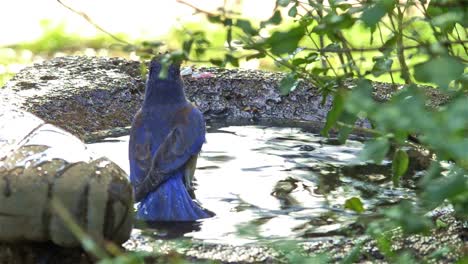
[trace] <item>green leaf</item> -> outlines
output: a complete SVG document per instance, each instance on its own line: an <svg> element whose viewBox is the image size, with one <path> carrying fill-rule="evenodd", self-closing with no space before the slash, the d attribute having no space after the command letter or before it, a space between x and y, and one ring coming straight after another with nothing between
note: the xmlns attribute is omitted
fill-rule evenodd
<svg viewBox="0 0 468 264"><path fill-rule="evenodd" d="M365 211L362 201L357 197L353 197L349 199L348 199L345 201L344 208L352 210L358 213L361 213Z"/></svg>
<svg viewBox="0 0 468 264"><path fill-rule="evenodd" d="M393 60L386 57L374 57L373 60L375 62L371 72L373 76L377 77L383 74L390 72L393 62Z"/></svg>
<svg viewBox="0 0 468 264"><path fill-rule="evenodd" d="M318 25L313 28L312 32L313 32L319 35L327 35L332 42L336 42L341 41L335 35L343 29L349 28L354 25L356 19L347 13L342 14L338 15L334 13L328 13L322 20Z"/></svg>
<svg viewBox="0 0 468 264"><path fill-rule="evenodd" d="M229 48L231 48L232 36L232 28L230 25L227 29L227 33L226 40Z"/></svg>
<svg viewBox="0 0 468 264"><path fill-rule="evenodd" d="M242 29L244 33L248 34L249 35L255 35L259 32L257 30L253 28L250 22L250 21L242 19L237 19L235 26Z"/></svg>
<svg viewBox="0 0 468 264"><path fill-rule="evenodd" d="M283 32L279 31L275 31L267 40L267 44L271 46L271 52L275 55L281 55L285 53L292 53L297 49L299 41L301 40L304 35L304 26L299 26Z"/></svg>
<svg viewBox="0 0 468 264"><path fill-rule="evenodd" d="M448 227L448 224L439 218L438 218L435 223L437 228L442 229Z"/></svg>
<svg viewBox="0 0 468 264"><path fill-rule="evenodd" d="M223 66L223 60L217 59L210 59L210 63L212 63L212 64L220 67Z"/></svg>
<svg viewBox="0 0 468 264"><path fill-rule="evenodd" d="M324 127L321 131L321 134L327 138L329 134L329 130L335 125L337 121L344 109L345 94L346 94L344 90L339 90L335 95L334 97L333 104L330 111L328 112L326 120L326 123Z"/></svg>
<svg viewBox="0 0 468 264"><path fill-rule="evenodd" d="M385 42L378 50L386 55L387 55L392 51L395 49L395 45L397 40L397 35L393 34L390 34L390 38L385 41Z"/></svg>
<svg viewBox="0 0 468 264"><path fill-rule="evenodd" d="M362 112L367 113L371 112L375 109L376 105L372 97L373 87L370 81L366 79L360 79L357 83L357 87L353 88L353 89L349 97L346 101L346 105L345 106L346 110L353 114L358 115Z"/></svg>
<svg viewBox="0 0 468 264"><path fill-rule="evenodd" d="M388 220L398 224L403 228L403 232L411 234L427 232L433 223L429 220L427 216L425 216L413 205L407 200L402 200L399 205L390 208L384 211L384 214L390 219Z"/></svg>
<svg viewBox="0 0 468 264"><path fill-rule="evenodd" d="M451 11L445 12L437 16L432 18L431 21L433 25L439 27L443 32L450 33L454 28L456 23L460 23L461 24L463 23L464 15L463 10L459 10L457 9Z"/></svg>
<svg viewBox="0 0 468 264"><path fill-rule="evenodd" d="M368 161L371 160L375 162L376 163L380 164L385 157L389 149L389 144L390 146L388 139L384 137L380 137L372 141L366 142L364 149L361 151L360 155L360 159L364 161Z"/></svg>
<svg viewBox="0 0 468 264"><path fill-rule="evenodd" d="M289 73L281 80L279 85L279 89L282 95L286 95L290 93L292 91L296 89L299 82L295 74L291 73Z"/></svg>
<svg viewBox="0 0 468 264"><path fill-rule="evenodd" d="M297 14L297 6L295 5L291 7L288 12L288 16L293 17L295 17Z"/></svg>
<svg viewBox="0 0 468 264"><path fill-rule="evenodd" d="M260 27L266 27L264 26L272 24L275 25L279 25L281 23L282 19L281 12L278 10L276 10L271 18L266 21L262 21L260 24Z"/></svg>
<svg viewBox="0 0 468 264"><path fill-rule="evenodd" d="M246 56L246 60L248 60L260 58L264 58L266 55L263 53L257 53L250 55Z"/></svg>
<svg viewBox="0 0 468 264"><path fill-rule="evenodd" d="M163 62L161 65L161 68L158 78L163 79L167 79L168 73L168 64Z"/></svg>
<svg viewBox="0 0 468 264"><path fill-rule="evenodd" d="M346 111L345 112L344 110L339 119L342 123L349 125L350 126L341 126L339 130L339 134L338 137L339 141L343 144L345 143L349 135L352 131L355 123L358 117L357 116Z"/></svg>
<svg viewBox="0 0 468 264"><path fill-rule="evenodd" d="M350 8L352 7L352 5L348 3L341 3L335 6L337 7L337 8L343 11L345 11Z"/></svg>
<svg viewBox="0 0 468 264"><path fill-rule="evenodd" d="M208 15L207 17L209 22L214 23L223 23L222 18L221 20L221 16L217 15Z"/></svg>
<svg viewBox="0 0 468 264"><path fill-rule="evenodd" d="M319 54L315 52L312 52L308 54L307 55L305 58L307 61L307 62L311 63L317 61L318 59Z"/></svg>
<svg viewBox="0 0 468 264"><path fill-rule="evenodd" d="M454 80L459 78L463 73L465 68L464 64L454 57L450 56L440 56L442 57L432 58L425 62L415 65L414 70L414 76L417 81L424 82L435 83L440 87L444 89L448 89L450 82Z"/></svg>
<svg viewBox="0 0 468 264"><path fill-rule="evenodd" d="M277 0L277 3L279 6L286 7L288 4L289 6L290 0Z"/></svg>
<svg viewBox="0 0 468 264"><path fill-rule="evenodd" d="M373 28L377 25L384 16L394 8L395 2L396 1L390 0L380 0L375 4L369 7L366 7L362 14L361 19L364 23L367 26Z"/></svg>
<svg viewBox="0 0 468 264"><path fill-rule="evenodd" d="M297 58L293 60L292 61L291 63L295 66L299 66L299 65L307 63L307 60L304 58Z"/></svg>
<svg viewBox="0 0 468 264"><path fill-rule="evenodd" d="M239 65L238 58L235 57L230 54L226 54L225 59L226 62L229 63L235 67L239 67Z"/></svg>
<svg viewBox="0 0 468 264"><path fill-rule="evenodd" d="M194 41L193 39L189 39L191 40L184 41L183 46L183 51L188 55L189 55Z"/></svg>
<svg viewBox="0 0 468 264"><path fill-rule="evenodd" d="M433 206L437 206L447 199L452 200L459 196L463 196L463 197L467 194L468 186L468 182L466 178L466 171L460 170L453 170L445 177L441 177L428 183L425 191L422 196Z"/></svg>
<svg viewBox="0 0 468 264"><path fill-rule="evenodd" d="M395 152L392 165L392 174L393 172L392 179L394 187L398 187L399 186L400 178L404 175L408 168L409 160L407 153L404 150L400 149Z"/></svg>

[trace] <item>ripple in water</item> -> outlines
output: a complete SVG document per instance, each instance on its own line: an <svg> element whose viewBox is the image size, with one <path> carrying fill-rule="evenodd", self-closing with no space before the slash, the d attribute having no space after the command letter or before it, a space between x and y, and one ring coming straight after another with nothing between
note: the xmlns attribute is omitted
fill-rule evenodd
<svg viewBox="0 0 468 264"><path fill-rule="evenodd" d="M149 225L137 223L135 228L142 229L143 234L153 238L171 238L184 236L209 242L239 244L256 241L265 238L305 238L336 235L343 226L353 223L358 215L342 208L345 200L355 196L361 198L367 211L373 211L379 205L403 198L411 198L412 192L406 189L391 189L391 167L388 160L381 165L359 163L358 155L363 146L361 142L350 140L344 145L298 128L289 128L254 126L232 126L208 131L206 143L198 160L196 175L196 197L204 207L216 213L215 217L192 224L164 224L156 223ZM127 156L128 136L125 136L87 145L94 152L107 156L118 164L128 173L129 167Z"/></svg>

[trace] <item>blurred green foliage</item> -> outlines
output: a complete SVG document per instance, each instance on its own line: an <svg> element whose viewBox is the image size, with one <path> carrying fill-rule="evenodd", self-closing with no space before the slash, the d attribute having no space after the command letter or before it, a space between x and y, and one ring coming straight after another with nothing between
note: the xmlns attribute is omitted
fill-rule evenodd
<svg viewBox="0 0 468 264"><path fill-rule="evenodd" d="M409 166L410 158L406 151L415 144L407 139L416 136L418 146L429 151L433 157L431 165L417 184L418 194L415 201L405 201L376 213L380 221L373 221L368 230L369 234L379 241L382 250L388 259L397 262L413 261L410 253L397 256L391 251L391 237L381 237L388 231L399 227L405 234L424 233L435 226L427 215L429 211L448 202L454 209L458 218L468 220L468 74L466 68L468 60L468 5L462 0L405 1L381 0L348 2L341 0L321 1L277 0L275 10L270 19L258 23L242 16L222 9L216 14L205 12L208 20L215 26L224 28L224 38L221 45L219 34L214 42L204 29L195 37L188 34L179 51L167 57L192 61L205 61L223 67L228 65L236 67L249 60L271 60L278 68L287 72L278 89L285 95L296 88L300 80L311 82L321 91L324 98L332 96L333 104L322 133L326 136L332 128L338 130L341 141L345 141L358 118L367 118L372 124L371 133L375 136L367 142L361 156L362 161L379 163L388 156L393 157L393 185L398 187ZM394 95L387 102L377 102L372 98L373 86L369 80L384 80L393 83ZM428 101L423 90L416 84L428 84L450 98L447 103L435 106ZM365 210L359 198L354 196L342 206L358 212ZM355 87L346 87L344 80L354 79ZM192 48L195 42L205 43L194 52Z"/></svg>
<svg viewBox="0 0 468 264"><path fill-rule="evenodd" d="M72 52L86 48L98 49L103 48L109 48L115 41L108 36L103 34L88 38L84 38L78 34L66 32L66 27L64 23L54 23L49 20L41 20L41 26L43 30L41 37L31 42L21 43L10 47L21 50L28 50L35 54L52 55L58 52ZM126 36L120 36L123 38Z"/></svg>
<svg viewBox="0 0 468 264"><path fill-rule="evenodd" d="M121 49L109 35L102 34L87 38L85 38L77 34L67 32L64 23L55 23L49 20L42 20L41 25L43 32L40 38L33 41L11 45L4 47L0 47L0 87L16 73L19 69L36 61L40 61L46 59L62 54L71 55L75 54L80 55L87 54L88 50L92 54L98 54L101 49L105 55L113 55L124 56L128 54ZM119 34L117 36L122 39L126 39L125 35Z"/></svg>

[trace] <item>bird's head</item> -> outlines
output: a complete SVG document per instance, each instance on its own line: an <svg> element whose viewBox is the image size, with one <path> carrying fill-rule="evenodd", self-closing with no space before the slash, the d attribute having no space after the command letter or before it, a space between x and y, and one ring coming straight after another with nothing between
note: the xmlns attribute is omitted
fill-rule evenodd
<svg viewBox="0 0 468 264"><path fill-rule="evenodd" d="M172 63L163 56L161 57L157 57L153 58L150 64L149 77L149 79L156 80L162 80L175 81L180 79L180 62L176 62Z"/></svg>
<svg viewBox="0 0 468 264"><path fill-rule="evenodd" d="M151 104L160 103L185 101L185 97L183 89L183 83L180 74L180 62L171 62L168 60L168 56L160 55L153 58L150 64L145 97L145 101Z"/></svg>

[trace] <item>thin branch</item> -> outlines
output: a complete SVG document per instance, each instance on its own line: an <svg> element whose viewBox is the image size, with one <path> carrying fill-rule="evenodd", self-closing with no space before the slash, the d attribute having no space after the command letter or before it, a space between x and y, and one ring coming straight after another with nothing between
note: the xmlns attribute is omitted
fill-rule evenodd
<svg viewBox="0 0 468 264"><path fill-rule="evenodd" d="M389 16L390 20L392 24L392 25L397 33L396 43L397 53L397 57L399 61L401 68L401 76L404 80L406 84L411 84L412 82L410 72L405 59L403 45L403 14L400 8L400 6L397 6L397 12L398 12L396 17L397 21L397 25L395 28L395 24L393 20L393 11Z"/></svg>
<svg viewBox="0 0 468 264"><path fill-rule="evenodd" d="M97 24L85 13L81 11L76 10L69 6L63 3L62 0L57 0L58 4L59 3L66 8L82 17L96 28L109 36L115 40L119 42L124 43L128 45L132 45L132 44L120 38L106 30Z"/></svg>
<svg viewBox="0 0 468 264"><path fill-rule="evenodd" d="M192 4L184 1L182 0L177 0L175 1L181 4L185 5L193 9L198 13L201 13L206 14L210 16L215 16L217 15L213 13L205 10L203 10Z"/></svg>
<svg viewBox="0 0 468 264"><path fill-rule="evenodd" d="M310 48L304 47L304 50L307 50L319 52L339 53L354 52L366 52L379 51L383 48L381 47L368 47L354 48L350 48L334 49L324 48L326 49ZM438 43L442 45L459 44L463 44L468 43L468 40L459 40L457 41L444 41ZM407 50L420 48L421 47L426 45L422 44L417 44L419 45L415 45L403 46L402 49Z"/></svg>

